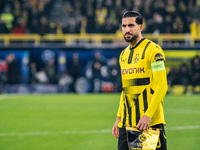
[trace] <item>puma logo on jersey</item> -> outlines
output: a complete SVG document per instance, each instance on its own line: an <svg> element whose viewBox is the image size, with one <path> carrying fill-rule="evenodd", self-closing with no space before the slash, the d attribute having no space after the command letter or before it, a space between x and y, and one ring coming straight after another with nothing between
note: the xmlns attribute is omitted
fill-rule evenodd
<svg viewBox="0 0 200 150"><path fill-rule="evenodd" d="M124 64L126 60L126 59L121 60L123 61Z"/></svg>
<svg viewBox="0 0 200 150"><path fill-rule="evenodd" d="M142 68L133 68L125 69L121 70L122 75L128 74L141 73L145 73L144 67Z"/></svg>

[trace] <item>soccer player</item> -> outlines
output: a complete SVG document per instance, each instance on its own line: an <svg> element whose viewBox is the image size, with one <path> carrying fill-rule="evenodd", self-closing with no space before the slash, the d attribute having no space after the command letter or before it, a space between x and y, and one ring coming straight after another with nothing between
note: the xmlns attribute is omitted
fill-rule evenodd
<svg viewBox="0 0 200 150"><path fill-rule="evenodd" d="M118 150L129 150L127 142L126 127L135 127L140 130L147 130L149 127L154 128L160 128L160 134L157 146L157 150L167 150L165 132L164 128L165 124L163 106L163 99L167 91L167 82L165 66L165 56L163 51L160 46L149 40L143 37L141 33L143 29L143 20L141 14L137 12L133 11L128 11L123 14L122 19L122 31L124 38L130 45L122 51L119 59L120 67L121 67L122 85L123 89L121 95L119 107L116 120L112 130L112 133L114 137L118 138Z"/></svg>

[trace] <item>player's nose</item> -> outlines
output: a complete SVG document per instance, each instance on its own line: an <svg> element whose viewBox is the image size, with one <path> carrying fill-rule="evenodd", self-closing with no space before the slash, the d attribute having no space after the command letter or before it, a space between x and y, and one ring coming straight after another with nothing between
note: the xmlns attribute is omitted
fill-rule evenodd
<svg viewBox="0 0 200 150"><path fill-rule="evenodd" d="M129 33L130 32L130 28L128 27L125 28L126 33Z"/></svg>

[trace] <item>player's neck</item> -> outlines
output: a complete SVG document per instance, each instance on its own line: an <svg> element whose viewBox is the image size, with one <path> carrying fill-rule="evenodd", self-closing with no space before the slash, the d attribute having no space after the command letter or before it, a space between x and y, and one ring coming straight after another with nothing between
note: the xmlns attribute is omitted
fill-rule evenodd
<svg viewBox="0 0 200 150"><path fill-rule="evenodd" d="M141 36L140 36L132 42L128 43L130 44L130 48L131 48L135 47L140 40L144 38Z"/></svg>

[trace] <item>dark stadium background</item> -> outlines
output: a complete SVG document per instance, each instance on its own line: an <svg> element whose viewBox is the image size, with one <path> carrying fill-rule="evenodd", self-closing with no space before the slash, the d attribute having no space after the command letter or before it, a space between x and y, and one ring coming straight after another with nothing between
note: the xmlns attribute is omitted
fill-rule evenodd
<svg viewBox="0 0 200 150"><path fill-rule="evenodd" d="M166 66L168 75L169 93L199 93L200 78L196 77L200 72L199 50L200 30L200 3L196 0L157 0L134 0L129 1L115 0L55 0L35 0L31 1L17 0L1 0L0 6L0 88L2 93L87 93L91 92L100 93L120 92L121 86L119 81L120 77L119 68L113 65L111 60L114 56L118 60L121 51L128 45L124 41L120 30L121 16L127 10L133 10L138 11L144 16L144 25L143 36L161 45L166 54L167 61ZM93 66L96 62L100 64L100 71L95 73ZM79 64L73 68L73 55L79 59ZM95 61L95 53L100 53L100 59ZM77 84L81 84L87 87L81 86L85 90L77 89ZM194 57L197 57L197 65L192 62ZM47 66L49 60L52 60L53 66ZM10 55L14 55L14 59L8 62ZM113 70L118 72L117 75L112 76ZM39 90L42 86L44 90Z"/></svg>
<svg viewBox="0 0 200 150"><path fill-rule="evenodd" d="M168 79L168 92L164 100L164 108L166 123L166 131L168 142L168 150L197 150L200 146L200 112L199 108L200 78L200 0L194 0L0 0L0 123L0 150L87 150L91 149L98 150L117 150L117 140L112 135L112 127L115 120L120 98L121 85L118 59L121 52L127 45L121 31L121 18L123 13L128 10L139 11L144 18L144 25L143 36L160 45L166 54L166 67Z"/></svg>

